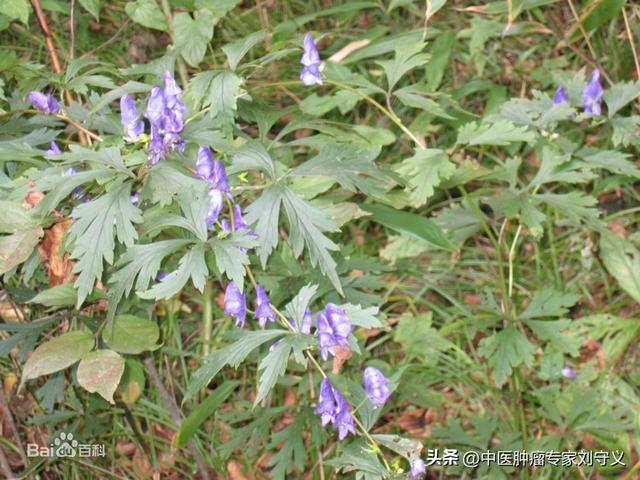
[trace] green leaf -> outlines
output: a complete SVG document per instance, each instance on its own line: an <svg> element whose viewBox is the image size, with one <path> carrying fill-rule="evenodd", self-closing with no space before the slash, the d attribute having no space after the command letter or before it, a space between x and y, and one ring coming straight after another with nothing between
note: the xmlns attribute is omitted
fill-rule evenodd
<svg viewBox="0 0 640 480"><path fill-rule="evenodd" d="M228 60L230 69L235 71L242 58L246 55L251 48L260 42L265 38L266 34L265 32L261 30L253 33L241 39L228 44L222 47L222 49L226 55Z"/></svg>
<svg viewBox="0 0 640 480"><path fill-rule="evenodd" d="M400 343L406 355L410 358L419 358L428 363L435 365L437 361L439 352L447 350L451 347L451 343L439 334L437 330L432 327L432 312L416 316L406 313L401 316L400 320L393 330L393 337L394 341Z"/></svg>
<svg viewBox="0 0 640 480"><path fill-rule="evenodd" d="M438 149L417 149L412 157L406 159L396 168L396 172L399 174L407 181L411 202L414 207L418 207L424 205L429 197L433 195L435 187L439 185L441 181L450 178L453 174L455 170L455 165L449 160L449 156L443 151Z"/></svg>
<svg viewBox="0 0 640 480"><path fill-rule="evenodd" d="M298 326L301 326L306 310L309 306L313 298L317 292L318 286L309 284L301 288L293 299L286 305L285 310L286 315L294 320Z"/></svg>
<svg viewBox="0 0 640 480"><path fill-rule="evenodd" d="M97 350L90 353L83 357L78 366L77 375L78 383L90 393L97 393L110 403L115 404L113 396L122 376L125 366L124 358L117 353L111 350Z"/></svg>
<svg viewBox="0 0 640 480"><path fill-rule="evenodd" d="M593 208L597 203L597 199L580 191L573 191L566 194L539 194L534 196L535 199L544 202L569 219L577 223L583 221L588 224L595 225L600 224L598 219L599 213L597 208Z"/></svg>
<svg viewBox="0 0 640 480"><path fill-rule="evenodd" d="M135 403L145 389L145 379L144 370L141 362L132 358L128 358L125 362L125 369L119 385L121 398L125 403L130 404Z"/></svg>
<svg viewBox="0 0 640 480"><path fill-rule="evenodd" d="M112 264L114 259L114 228L119 242L131 247L138 235L132 223L142 221L141 211L130 201L130 184L124 183L115 186L103 196L75 207L72 213L74 221L69 230L69 238L75 245L70 257L78 259L73 271L79 274L74 285L78 288L78 299L76 305L78 309L93 289L96 280L100 280L103 272L103 261Z"/></svg>
<svg viewBox="0 0 640 480"><path fill-rule="evenodd" d="M488 359L488 364L492 369L496 383L500 388L506 381L508 376L510 376L513 368L523 364L528 366L532 366L536 349L535 345L529 341L525 335L514 325L509 325L504 330L485 338L480 341L480 346L478 353Z"/></svg>
<svg viewBox="0 0 640 480"><path fill-rule="evenodd" d="M132 315L126 314L118 316L106 326L102 333L102 340L112 349L120 353L127 354L138 354L143 352L156 350L160 345L157 344L160 334L157 324L153 321Z"/></svg>
<svg viewBox="0 0 640 480"><path fill-rule="evenodd" d="M278 242L278 225L280 210L282 202L282 192L279 184L274 184L264 190L261 196L255 201L247 207L247 213L245 219L248 223L252 225L259 239L259 245L257 249L258 256L264 266L268 258Z"/></svg>
<svg viewBox="0 0 640 480"><path fill-rule="evenodd" d="M324 233L336 231L337 227L325 214L300 198L289 188L277 183L264 190L261 196L247 208L246 222L253 225L258 237L260 244L257 251L263 266L278 242L278 222L281 204L284 206L289 224L289 242L296 257L301 255L305 244L308 250L312 267L318 265L323 274L327 276L337 290L342 294L342 287L335 268L336 264L329 252L338 248Z"/></svg>
<svg viewBox="0 0 640 480"><path fill-rule="evenodd" d="M139 297L145 299L167 299L178 293L184 286L190 278L197 289L202 293L208 273L205 257L205 243L199 243L193 245L186 255L181 258L177 269L166 276L158 283L148 290L137 293Z"/></svg>
<svg viewBox="0 0 640 480"><path fill-rule="evenodd" d="M266 355L260 362L258 366L258 371L261 372L258 383L258 388L256 398L254 401L254 408L268 395L275 385L279 377L283 375L286 370L288 360L292 350L291 337L288 337Z"/></svg>
<svg viewBox="0 0 640 480"><path fill-rule="evenodd" d="M583 12L580 13L578 22L569 30L566 36L571 43L582 37L582 30L588 33L606 24L612 19L619 15L620 10L624 7L626 0L594 0L589 2Z"/></svg>
<svg viewBox="0 0 640 480"><path fill-rule="evenodd" d="M156 278L162 261L165 257L192 243L192 240L180 239L172 239L141 245L135 245L123 253L117 264L121 268L112 275L109 280L110 286L108 294L109 300L109 307L108 316L109 320L113 319L118 305L123 296L128 295L136 281L136 290L142 291L147 289L150 281Z"/></svg>
<svg viewBox="0 0 640 480"><path fill-rule="evenodd" d="M360 207L364 210L372 214L371 219L381 224L398 232L410 235L410 236L424 240L437 247L452 251L456 250L455 246L436 223L425 217L417 214L400 211L383 205L373 204L361 204Z"/></svg>
<svg viewBox="0 0 640 480"><path fill-rule="evenodd" d="M289 335L288 330L272 329L267 330L242 331L240 337L237 341L214 352L205 357L203 365L194 373L188 386L185 401L192 397L209 383L213 378L224 366L228 365L237 368L246 358L251 352L263 344L282 336Z"/></svg>
<svg viewBox="0 0 640 480"><path fill-rule="evenodd" d="M101 0L79 0L79 3L97 20L99 20L99 15Z"/></svg>
<svg viewBox="0 0 640 480"><path fill-rule="evenodd" d="M20 230L10 235L0 237L0 275L5 273L27 260L30 256L33 250L38 245L40 238L45 234L39 225L34 227Z"/></svg>
<svg viewBox="0 0 640 480"><path fill-rule="evenodd" d="M511 122L504 120L500 120L494 123L485 123L479 124L475 122L468 123L462 126L458 132L457 144L480 145L489 145L504 146L514 142L526 142L531 143L535 140L536 136L534 132L530 131L524 126L517 127Z"/></svg>
<svg viewBox="0 0 640 480"><path fill-rule="evenodd" d="M303 412L299 412L292 423L282 430L273 433L271 442L268 448L276 450L275 454L270 458L268 465L272 468L270 472L271 479L280 480L284 480L292 477L286 475L292 473L294 465L299 471L303 471L308 457L307 449L304 444L303 440L305 431L305 423L308 416Z"/></svg>
<svg viewBox="0 0 640 480"><path fill-rule="evenodd" d="M379 313L378 307L370 307L364 308L360 305L346 304L341 305L350 321L353 325L369 329L374 328L382 328L386 326L386 323L380 320L377 316Z"/></svg>
<svg viewBox="0 0 640 480"><path fill-rule="evenodd" d="M425 44L422 42L411 42L395 47L395 55L393 60L376 62L384 69L387 80L388 91L392 91L397 82L407 73L417 67L425 64L429 60L430 56L424 53L420 53L424 48Z"/></svg>
<svg viewBox="0 0 640 480"><path fill-rule="evenodd" d="M374 162L380 151L378 147L364 149L352 144L340 144L332 142L326 142L320 149L319 154L289 172L289 176L320 176L333 178L344 188L355 193L356 188L369 196L375 196L385 189L391 180L390 176L376 166Z"/></svg>
<svg viewBox="0 0 640 480"><path fill-rule="evenodd" d="M21 383L25 381L62 370L74 364L86 355L94 347L94 339L90 332L86 331L75 331L66 333L44 343L39 346L28 359L24 367Z"/></svg>
<svg viewBox="0 0 640 480"><path fill-rule="evenodd" d="M636 178L640 178L640 169L637 168L633 161L629 160L630 155L625 153L613 150L602 150L594 148L586 147L578 151L576 155L584 160L590 166L597 168L604 168L614 173L631 176Z"/></svg>
<svg viewBox="0 0 640 480"><path fill-rule="evenodd" d="M231 380L223 383L214 390L214 392L198 405L192 409L188 416L181 424L175 438L175 445L180 448L187 444L190 439L207 419L213 415L218 408L234 391L240 382L236 380Z"/></svg>
<svg viewBox="0 0 640 480"><path fill-rule="evenodd" d="M29 300L27 303L35 303L49 307L55 307L72 306L76 304L77 298L77 291L72 284L62 284L42 291ZM96 289L90 297L91 300L102 298L106 298L106 295L101 291Z"/></svg>
<svg viewBox="0 0 640 480"><path fill-rule="evenodd" d="M143 188L143 193L149 192L153 203L159 202L162 206L170 204L173 200L173 197L179 193L193 188L197 191L201 189L204 183L201 179L196 178L192 175L186 175L183 170L173 163L167 161L163 161L152 167L148 173L147 180Z"/></svg>
<svg viewBox="0 0 640 480"><path fill-rule="evenodd" d="M129 1L125 6L125 11L133 21L145 27L167 32L168 30L168 26L162 10L156 0L136 0L134 1Z"/></svg>
<svg viewBox="0 0 640 480"><path fill-rule="evenodd" d="M633 82L633 81L622 84L616 84L612 86L604 92L603 98L607 106L608 117L611 118L620 110L635 99L640 95L640 80Z"/></svg>
<svg viewBox="0 0 640 480"><path fill-rule="evenodd" d="M37 223L32 218L29 211L20 203L6 200L0 200L0 233L14 233L34 227Z"/></svg>
<svg viewBox="0 0 640 480"><path fill-rule="evenodd" d="M547 287L537 292L527 307L518 317L522 319L527 319L551 317L557 318L566 315L571 307L575 305L580 298L580 295L574 294L564 294L557 291L552 287Z"/></svg>
<svg viewBox="0 0 640 480"><path fill-rule="evenodd" d="M634 116L626 117L616 116L611 120L611 124L613 127L613 133L612 140L615 147L622 146L626 147L630 145L636 145L640 144L640 115L632 115Z"/></svg>
<svg viewBox="0 0 640 480"><path fill-rule="evenodd" d="M422 109L430 115L447 119L455 119L450 115L449 115L443 107L435 101L422 95L420 91L414 86L408 86L395 91L394 94L403 104L409 107Z"/></svg>
<svg viewBox="0 0 640 480"><path fill-rule="evenodd" d="M524 320L524 322L533 332L539 339L548 341L558 352L567 353L572 356L577 356L579 353L579 346L577 341L562 332L571 325L572 321L567 319L554 321L546 320L533 320Z"/></svg>
<svg viewBox="0 0 640 480"><path fill-rule="evenodd" d="M15 19L20 20L23 24L28 25L29 10L29 2L26 0L9 0L0 2L0 13L6 16L11 20Z"/></svg>
<svg viewBox="0 0 640 480"><path fill-rule="evenodd" d="M100 166L106 166L111 168L132 178L136 176L126 166L120 152L119 147L109 147L98 150L91 149L75 145L70 145L70 151L55 157L70 162L80 163L85 161L98 164Z"/></svg>
<svg viewBox="0 0 640 480"><path fill-rule="evenodd" d="M253 140L248 142L237 150L233 157L232 165L227 169L228 173L235 173L250 170L257 170L265 173L272 179L276 178L275 164L271 157L263 145L258 141Z"/></svg>
<svg viewBox="0 0 640 480"><path fill-rule="evenodd" d="M577 169L585 169L586 166L581 162L570 162L571 158L569 154L562 154L546 146L542 150L542 162L534 178L530 183L529 188L552 182L579 183L595 178L595 175L587 171L580 171Z"/></svg>
<svg viewBox="0 0 640 480"><path fill-rule="evenodd" d="M211 82L209 93L209 101L211 108L209 114L211 118L216 119L218 124L224 126L232 125L237 106L237 97L240 91L241 80L233 71L225 70L215 76Z"/></svg>
<svg viewBox="0 0 640 480"><path fill-rule="evenodd" d="M190 14L185 12L177 13L173 18L174 41L177 49L188 64L193 67L197 67L202 61L206 52L206 49L213 35L213 15L208 9L197 11L193 19Z"/></svg>
<svg viewBox="0 0 640 480"><path fill-rule="evenodd" d="M208 9L212 13L214 17L219 18L223 17L237 5L242 1L240 0L195 0L195 7L198 9Z"/></svg>
<svg viewBox="0 0 640 480"><path fill-rule="evenodd" d="M229 236L223 239L215 238L210 239L209 242L215 255L217 269L222 274L226 274L229 279L234 281L242 291L244 284L245 266L251 264L246 251L257 246L259 241L245 229L236 231Z"/></svg>
<svg viewBox="0 0 640 480"><path fill-rule="evenodd" d="M448 29L436 36L431 48L431 58L426 66L425 71L428 86L432 91L436 90L442 81L445 73L449 68L451 56L455 47L456 35L456 31L452 29ZM439 2L444 4L444 0Z"/></svg>
<svg viewBox="0 0 640 480"><path fill-rule="evenodd" d="M600 241L600 250L603 262L607 270L617 281L621 288L629 294L636 302L640 302L640 253L631 242L623 238L608 232L603 232Z"/></svg>
<svg viewBox="0 0 640 480"><path fill-rule="evenodd" d="M334 222L322 212L300 198L290 188L284 187L282 191L282 199L289 225L289 242L295 256L301 256L305 244L308 250L311 266L318 265L323 274L329 279L338 292L342 295L343 291L336 269L336 262L328 252L338 250L338 246L327 237L323 232L333 232L339 230Z"/></svg>

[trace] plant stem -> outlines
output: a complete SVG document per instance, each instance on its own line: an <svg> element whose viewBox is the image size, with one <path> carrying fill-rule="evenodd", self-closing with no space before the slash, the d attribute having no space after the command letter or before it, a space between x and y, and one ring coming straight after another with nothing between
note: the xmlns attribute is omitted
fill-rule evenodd
<svg viewBox="0 0 640 480"><path fill-rule="evenodd" d="M426 146L423 141L417 138L403 123L396 115L370 96L348 85L330 80L325 80L327 84L330 84L349 91L356 94L376 108L394 123L420 148L424 149Z"/></svg>
<svg viewBox="0 0 640 480"><path fill-rule="evenodd" d="M212 284L210 280L205 283L203 295L203 330L202 334L203 346L203 355L206 356L210 353L210 349L212 326L213 319L212 290Z"/></svg>

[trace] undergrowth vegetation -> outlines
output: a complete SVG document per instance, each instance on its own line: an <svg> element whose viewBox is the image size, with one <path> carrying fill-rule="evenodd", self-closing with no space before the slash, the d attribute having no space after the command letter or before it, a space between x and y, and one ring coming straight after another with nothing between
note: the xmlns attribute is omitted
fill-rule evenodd
<svg viewBox="0 0 640 480"><path fill-rule="evenodd" d="M640 146L639 7L623 0L559 1L554 0L337 2L206 0L61 1L20 0L0 3L0 317L1 418L0 469L7 478L199 478L257 479L544 478L635 478L639 475L640 385L639 364L640 240L636 225L640 210L638 152ZM75 455L56 449L64 441Z"/></svg>

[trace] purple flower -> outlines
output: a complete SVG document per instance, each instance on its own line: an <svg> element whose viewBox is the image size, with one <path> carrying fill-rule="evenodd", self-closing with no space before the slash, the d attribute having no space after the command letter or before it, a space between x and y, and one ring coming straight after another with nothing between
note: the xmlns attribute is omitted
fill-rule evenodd
<svg viewBox="0 0 640 480"><path fill-rule="evenodd" d="M566 90L564 86L560 85L557 89L553 97L553 104L560 104L566 102L568 102L568 95Z"/></svg>
<svg viewBox="0 0 640 480"><path fill-rule="evenodd" d="M321 61L314 39L311 33L307 33L304 38L303 47L304 52L300 61L303 66L303 68L300 74L300 78L307 87L315 84L323 84L323 82L319 68Z"/></svg>
<svg viewBox="0 0 640 480"><path fill-rule="evenodd" d="M564 377L570 379L574 379L577 377L577 373L569 366L565 366L562 370L561 372Z"/></svg>
<svg viewBox="0 0 640 480"><path fill-rule="evenodd" d="M48 150L44 153L48 156L58 155L62 153L60 149L55 141L52 141Z"/></svg>
<svg viewBox="0 0 640 480"><path fill-rule="evenodd" d="M58 113L60 110L60 106L56 99L51 95L35 91L31 91L28 95L30 101L36 109L44 113L49 114Z"/></svg>
<svg viewBox="0 0 640 480"><path fill-rule="evenodd" d="M325 377L322 381L320 389L320 393L317 406L313 412L321 416L321 424L325 427L330 421L339 433L339 439L341 440L349 433L356 433L354 419L347 401L339 390L333 388L329 380Z"/></svg>
<svg viewBox="0 0 640 480"><path fill-rule="evenodd" d="M156 281L161 281L165 279L169 274L170 273L163 272L159 272L158 274L157 272L156 278L155 276Z"/></svg>
<svg viewBox="0 0 640 480"><path fill-rule="evenodd" d="M149 119L151 126L150 139L148 149L150 163L154 164L165 157L168 152L175 149L183 150L185 145L180 135L184 125L184 119L185 107L180 98L182 91L169 71L164 71L164 89L157 87L153 88L149 97L145 117Z"/></svg>
<svg viewBox="0 0 640 480"><path fill-rule="evenodd" d="M338 346L349 346L348 337L352 329L351 324L344 310L340 307L332 303L328 303L324 311L319 312L317 316L317 330L321 356L326 361L329 353L334 354L333 347Z"/></svg>
<svg viewBox="0 0 640 480"><path fill-rule="evenodd" d="M385 403L391 393L388 387L388 380L379 369L369 366L371 367L366 367L363 373L363 379L364 387L369 398L375 407L379 407Z"/></svg>
<svg viewBox="0 0 640 480"><path fill-rule="evenodd" d="M214 165L214 159L213 154L210 148L205 146L201 146L198 151L197 155L196 164L196 176L203 179L208 180L212 177L213 173Z"/></svg>
<svg viewBox="0 0 640 480"><path fill-rule="evenodd" d="M138 203L140 199L140 195L139 192L134 192L136 193L131 194L130 199L132 204L134 204L134 205Z"/></svg>
<svg viewBox="0 0 640 480"><path fill-rule="evenodd" d="M224 312L236 318L236 326L244 327L246 318L246 298L234 281L231 281L227 286L224 299Z"/></svg>
<svg viewBox="0 0 640 480"><path fill-rule="evenodd" d="M120 98L121 118L121 122L124 128L124 135L126 140L135 142L144 131L144 122L139 119L139 115L132 97L128 94L127 94Z"/></svg>
<svg viewBox="0 0 640 480"><path fill-rule="evenodd" d="M422 478L426 472L426 466L424 462L421 458L416 458L410 461L410 466L409 477L414 479L418 478Z"/></svg>
<svg viewBox="0 0 640 480"><path fill-rule="evenodd" d="M209 201L209 208L206 221L209 226L213 225L218 218L221 211L224 205L224 194L219 190L212 188L208 191Z"/></svg>
<svg viewBox="0 0 640 480"><path fill-rule="evenodd" d="M602 86L599 81L600 77L600 71L596 68L592 73L590 81L586 86L583 93L583 106L586 113L597 115L601 115L601 104L604 91Z"/></svg>
<svg viewBox="0 0 640 480"><path fill-rule="evenodd" d="M337 406L337 412L334 419L333 426L338 429L340 440L344 439L349 433L356 434L355 423L354 419L349 406L345 398L338 389L334 389L334 394Z"/></svg>
<svg viewBox="0 0 640 480"><path fill-rule="evenodd" d="M265 327L267 321L271 322L275 322L275 313L271 307L269 298L265 290L261 284L256 284L256 291L255 317L259 322L261 329Z"/></svg>
<svg viewBox="0 0 640 480"><path fill-rule="evenodd" d="M212 173L209 179L213 187L226 193L230 195L230 190L226 173L223 163L219 159L214 159Z"/></svg>
<svg viewBox="0 0 640 480"><path fill-rule="evenodd" d="M295 319L290 319L292 326L297 329L302 333L306 334L310 334L312 323L312 314L311 309L307 308L302 319L300 327L297 323Z"/></svg>

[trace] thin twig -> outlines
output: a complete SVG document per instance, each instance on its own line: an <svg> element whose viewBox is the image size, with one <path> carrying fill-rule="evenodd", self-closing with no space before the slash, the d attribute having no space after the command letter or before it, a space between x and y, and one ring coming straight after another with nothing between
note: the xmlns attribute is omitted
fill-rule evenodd
<svg viewBox="0 0 640 480"><path fill-rule="evenodd" d="M73 60L75 52L75 0L70 0L70 37L69 56L69 60Z"/></svg>
<svg viewBox="0 0 640 480"><path fill-rule="evenodd" d="M2 408L4 417L8 422L14 436L19 455L26 469L28 465L27 457L14 419L12 413L10 409L3 389L0 384L0 408Z"/></svg>
<svg viewBox="0 0 640 480"><path fill-rule="evenodd" d="M3 449L1 447L0 450L0 469L5 477L7 479L12 480L16 479L16 477L13 473L6 457Z"/></svg>
<svg viewBox="0 0 640 480"><path fill-rule="evenodd" d="M624 6L622 9L625 26L629 40L634 60L636 70L637 78L640 79L640 62L634 39L633 33L631 29L629 20Z"/></svg>
<svg viewBox="0 0 640 480"><path fill-rule="evenodd" d="M568 3L573 16L586 42L594 62L598 67L601 73L609 84L613 84L613 82L607 73L605 69L602 68L599 62L594 48L589 38L588 34L584 28L581 22L572 0L567 0Z"/></svg>
<svg viewBox="0 0 640 480"><path fill-rule="evenodd" d="M169 393L164 386L157 370L154 365L152 357L148 357L143 360L151 380L158 391L163 401L165 407L171 416L178 428L182 422L182 417L181 412L177 405L174 398ZM201 475L204 480L211 480L203 459L193 440L189 440L187 445L194 458Z"/></svg>

